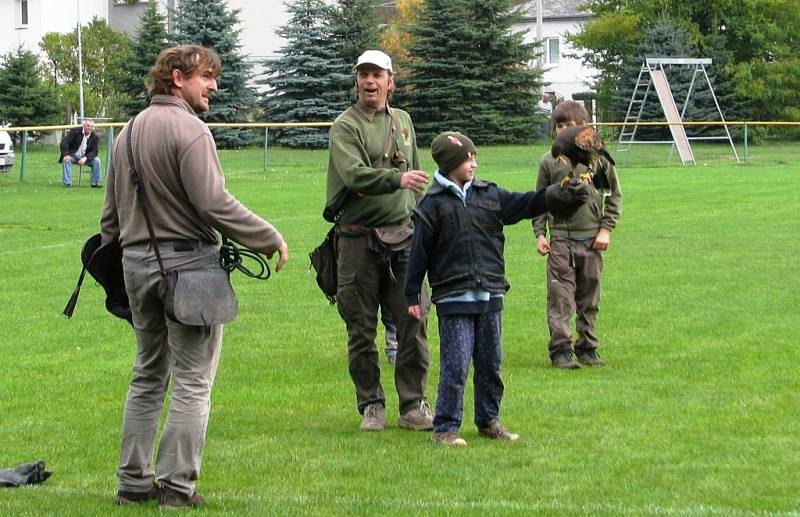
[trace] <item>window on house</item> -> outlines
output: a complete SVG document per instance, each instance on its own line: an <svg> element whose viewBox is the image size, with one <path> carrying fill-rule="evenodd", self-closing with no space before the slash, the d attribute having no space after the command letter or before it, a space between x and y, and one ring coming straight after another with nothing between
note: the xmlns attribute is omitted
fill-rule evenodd
<svg viewBox="0 0 800 517"><path fill-rule="evenodd" d="M29 22L28 21L28 0L18 0L19 12L19 26L23 27L27 27Z"/></svg>
<svg viewBox="0 0 800 517"><path fill-rule="evenodd" d="M548 38L546 41L547 63L550 64L558 64L560 61L560 47L559 38Z"/></svg>

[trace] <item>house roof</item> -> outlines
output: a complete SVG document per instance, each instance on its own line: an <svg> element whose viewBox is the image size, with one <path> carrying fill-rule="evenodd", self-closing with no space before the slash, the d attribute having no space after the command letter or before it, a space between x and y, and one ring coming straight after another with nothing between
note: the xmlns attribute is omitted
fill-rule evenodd
<svg viewBox="0 0 800 517"><path fill-rule="evenodd" d="M580 10L584 0L542 0L542 14L543 20L570 19L582 19L593 17L592 12ZM519 2L513 2L524 7L524 11L523 19L536 19L536 0L524 0Z"/></svg>

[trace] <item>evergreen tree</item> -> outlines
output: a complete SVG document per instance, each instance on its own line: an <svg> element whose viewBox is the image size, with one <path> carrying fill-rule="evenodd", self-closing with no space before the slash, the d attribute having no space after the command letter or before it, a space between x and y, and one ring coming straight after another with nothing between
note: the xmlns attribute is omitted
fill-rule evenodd
<svg viewBox="0 0 800 517"><path fill-rule="evenodd" d="M479 111L472 111L472 123L477 140L487 143L529 143L536 134L536 126L545 120L536 118L537 93L542 86L542 69L530 67L536 55L536 45L524 43L525 32L511 32L512 24L520 18L521 14L518 10L512 9L510 0L471 0L468 4L468 23L472 28L473 46L480 61L475 64L477 78L483 85L475 102L486 106Z"/></svg>
<svg viewBox="0 0 800 517"><path fill-rule="evenodd" d="M257 82L267 87L260 104L264 112L263 119L272 122L324 122L332 120L349 105L348 92L354 76L346 70L354 63L346 63L339 54L339 47L332 35L332 29L328 22L331 17L331 8L321 0L296 0L285 4L290 18L289 22L277 31L288 42L280 51L280 57L263 62L265 70L264 77ZM283 129L276 132L276 142L291 147L325 147L328 141L328 128L299 127Z"/></svg>
<svg viewBox="0 0 800 517"><path fill-rule="evenodd" d="M427 145L441 130L455 130L463 132L480 144L530 142L535 134L536 89L540 86L541 70L528 67L535 55L533 46L523 42L523 34L511 32L511 25L518 17L517 11L511 11L509 0L427 0L417 25L411 28L410 59L406 66L410 76L400 84L399 103L412 114L419 142Z"/></svg>
<svg viewBox="0 0 800 517"><path fill-rule="evenodd" d="M160 51L169 46L165 19L158 10L156 0L150 0L149 5L140 18L140 23L133 41L128 58L128 63L124 73L119 76L117 87L125 95L119 110L127 117L139 112L148 106L149 100L146 91L145 83L148 77L150 68L155 62Z"/></svg>
<svg viewBox="0 0 800 517"><path fill-rule="evenodd" d="M200 116L207 122L232 123L244 121L250 116L250 110L256 99L255 91L246 84L251 75L251 65L240 52L239 35L239 9L229 9L225 0L181 0L174 35L175 42L181 44L197 44L212 49L219 55L222 66L222 74L218 81L218 90L213 96L209 111ZM213 128L212 132L218 145L224 148L240 147L254 144L256 140L252 131L244 128Z"/></svg>
<svg viewBox="0 0 800 517"><path fill-rule="evenodd" d="M339 55L348 67L352 67L361 53L367 49L380 49L381 37L379 26L378 5L377 0L338 0L331 14L331 20L332 35L339 48ZM344 70L345 74L350 70Z"/></svg>
<svg viewBox="0 0 800 517"><path fill-rule="evenodd" d="M55 89L42 81L41 67L36 54L20 47L3 56L0 66L0 123L10 124L14 126L27 126L46 125L57 123L60 112Z"/></svg>

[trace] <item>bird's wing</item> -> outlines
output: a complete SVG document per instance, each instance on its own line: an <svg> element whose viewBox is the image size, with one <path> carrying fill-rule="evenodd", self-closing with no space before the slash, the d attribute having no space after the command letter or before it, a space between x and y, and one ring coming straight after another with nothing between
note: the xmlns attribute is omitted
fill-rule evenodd
<svg viewBox="0 0 800 517"><path fill-rule="evenodd" d="M604 157L612 164L610 165L615 165L615 161L605 147L604 145L597 153Z"/></svg>

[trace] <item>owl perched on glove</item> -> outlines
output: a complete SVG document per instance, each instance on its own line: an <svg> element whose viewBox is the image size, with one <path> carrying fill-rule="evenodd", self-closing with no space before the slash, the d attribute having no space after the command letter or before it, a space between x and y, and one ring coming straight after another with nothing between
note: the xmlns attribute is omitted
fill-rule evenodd
<svg viewBox="0 0 800 517"><path fill-rule="evenodd" d="M551 155L558 160L563 162L566 158L573 170L580 164L585 165L588 169L577 177L587 181L591 181L596 189L611 189L608 179L602 168L597 168L600 156L604 156L613 166L615 162L608 152L596 131L592 127L580 125L582 126L569 126L561 130L551 148ZM564 179L569 182L569 177Z"/></svg>

